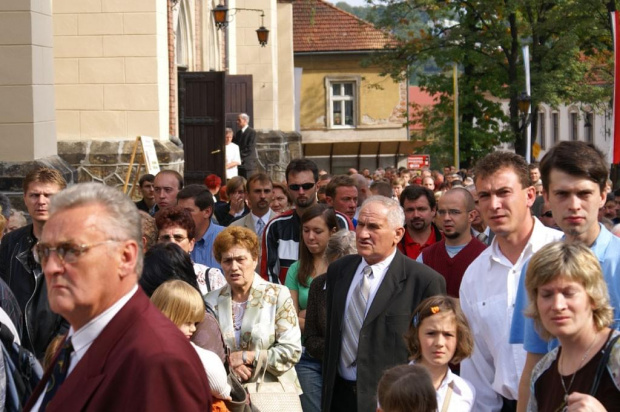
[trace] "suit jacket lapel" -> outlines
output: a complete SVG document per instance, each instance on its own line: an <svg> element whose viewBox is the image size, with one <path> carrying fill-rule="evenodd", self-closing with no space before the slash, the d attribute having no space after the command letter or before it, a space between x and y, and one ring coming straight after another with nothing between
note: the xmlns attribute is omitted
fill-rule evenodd
<svg viewBox="0 0 620 412"><path fill-rule="evenodd" d="M86 404L101 383L105 376L104 368L110 351L129 327L135 322L136 313L144 311L150 302L142 290L138 288L136 292L119 312L112 319L94 341L58 391L49 406L48 410L83 410Z"/></svg>
<svg viewBox="0 0 620 412"><path fill-rule="evenodd" d="M404 258L402 254L397 251L395 256L388 269L383 280L380 285L368 311L362 327L364 327L369 324L378 316L383 312L395 295L400 289L399 284L405 280L406 280L406 275L403 269L403 262Z"/></svg>
<svg viewBox="0 0 620 412"><path fill-rule="evenodd" d="M350 267L345 270L342 276L339 277L334 285L333 308L332 313L336 313L341 314L337 320L341 330L346 309L346 302L349 289L356 271L362 259L358 254L356 258L351 260Z"/></svg>

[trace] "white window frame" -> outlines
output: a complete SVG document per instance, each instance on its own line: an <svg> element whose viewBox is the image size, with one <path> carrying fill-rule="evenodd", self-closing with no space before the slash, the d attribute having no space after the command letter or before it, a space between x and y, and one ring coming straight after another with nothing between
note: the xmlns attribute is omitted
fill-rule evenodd
<svg viewBox="0 0 620 412"><path fill-rule="evenodd" d="M579 139L579 113L576 111L571 111L569 114L569 140L572 141L578 141Z"/></svg>
<svg viewBox="0 0 620 412"><path fill-rule="evenodd" d="M361 76L351 75L327 75L325 79L326 105L326 125L328 129L351 129L356 128L359 123L359 103ZM334 124L333 113L333 105L334 101L339 101L341 102L352 101L353 120L353 125L339 124ZM344 95L338 96L333 96L333 84L353 84L353 96L348 96ZM344 113L344 103L341 107Z"/></svg>
<svg viewBox="0 0 620 412"><path fill-rule="evenodd" d="M585 112L584 117L584 141L588 143L594 143L594 125L595 117L593 112ZM590 121L590 127L588 128L585 126L588 120L589 117Z"/></svg>

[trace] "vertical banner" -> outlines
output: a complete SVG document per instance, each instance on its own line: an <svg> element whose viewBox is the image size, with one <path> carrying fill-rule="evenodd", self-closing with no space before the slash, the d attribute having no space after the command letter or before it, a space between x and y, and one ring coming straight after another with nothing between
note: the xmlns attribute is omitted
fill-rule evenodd
<svg viewBox="0 0 620 412"><path fill-rule="evenodd" d="M613 105L613 164L617 164L620 163L620 112L618 109L620 106L620 93L619 89L620 85L619 83L620 75L620 61L619 50L618 50L620 42L618 28L620 21L620 17L616 11L611 12L611 17L613 37L614 47L614 82Z"/></svg>
<svg viewBox="0 0 620 412"><path fill-rule="evenodd" d="M525 77L525 90L528 96L531 96L530 79L530 71L529 50L529 46L524 46L522 49L524 65ZM527 125L527 129L525 134L526 144L526 159L527 163L531 163L531 122ZM532 110L532 106L530 103L529 112L525 115L527 120L531 114Z"/></svg>
<svg viewBox="0 0 620 412"><path fill-rule="evenodd" d="M453 79L454 101L454 164L457 170L461 169L460 168L460 159L459 154L460 150L459 133L459 101L458 78L458 67L456 61L453 65Z"/></svg>

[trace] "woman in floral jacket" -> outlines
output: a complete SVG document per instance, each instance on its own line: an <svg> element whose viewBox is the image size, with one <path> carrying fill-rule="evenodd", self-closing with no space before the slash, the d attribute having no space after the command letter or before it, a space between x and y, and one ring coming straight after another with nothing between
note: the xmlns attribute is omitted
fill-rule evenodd
<svg viewBox="0 0 620 412"><path fill-rule="evenodd" d="M265 381L276 381L293 383L299 388L297 377L294 367L301 357L301 334L295 308L288 289L284 286L267 282L254 272L258 258L258 239L252 231L243 227L228 227L216 237L213 247L214 256L222 267L227 283L223 288L210 292L207 296L207 302L213 307L219 321L224 340L230 351L230 368L244 382L254 382L259 374L255 367L260 359L266 360L267 365Z"/></svg>

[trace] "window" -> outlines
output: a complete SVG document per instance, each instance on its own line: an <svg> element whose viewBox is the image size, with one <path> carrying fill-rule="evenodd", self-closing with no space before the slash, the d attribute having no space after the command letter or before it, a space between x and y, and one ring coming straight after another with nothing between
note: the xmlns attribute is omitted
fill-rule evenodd
<svg viewBox="0 0 620 412"><path fill-rule="evenodd" d="M538 115L538 141L539 139L541 149L545 150L546 148L546 119L545 112L539 112Z"/></svg>
<svg viewBox="0 0 620 412"><path fill-rule="evenodd" d="M326 123L328 128L352 128L356 126L358 121L358 107L359 85L361 81L361 76L353 76L347 77L335 76L333 77L326 77L327 103L327 116Z"/></svg>
<svg viewBox="0 0 620 412"><path fill-rule="evenodd" d="M574 112L569 114L569 120L570 118L569 133L570 133L569 138L572 141L577 141L578 139L578 130L579 118L578 113Z"/></svg>
<svg viewBox="0 0 620 412"><path fill-rule="evenodd" d="M552 114L552 140L553 144L555 144L560 141L559 136L559 113L555 112L553 113Z"/></svg>
<svg viewBox="0 0 620 412"><path fill-rule="evenodd" d="M594 132L594 122L593 124L594 118L593 113L589 112L588 111L585 115L584 128L584 140L589 143L593 143L594 141L593 130Z"/></svg>

